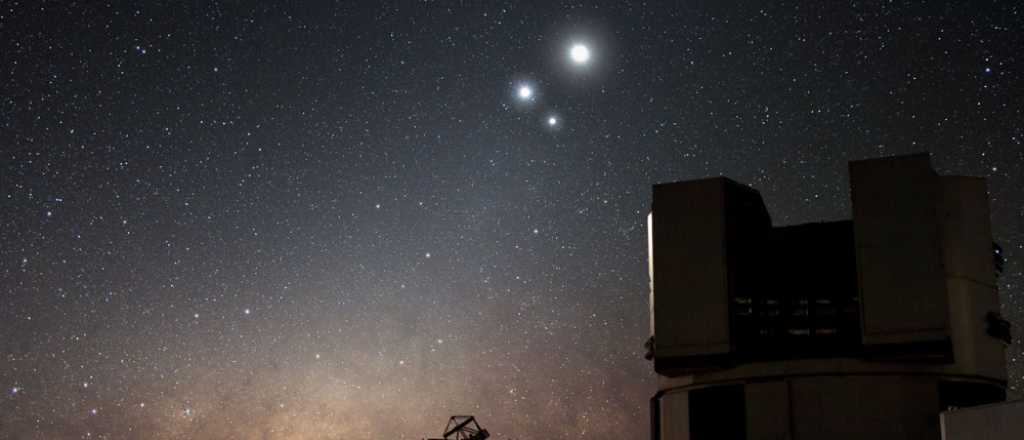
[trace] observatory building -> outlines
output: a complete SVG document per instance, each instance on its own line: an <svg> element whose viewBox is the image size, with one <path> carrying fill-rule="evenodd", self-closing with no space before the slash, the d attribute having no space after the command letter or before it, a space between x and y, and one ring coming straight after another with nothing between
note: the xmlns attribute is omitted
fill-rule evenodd
<svg viewBox="0 0 1024 440"><path fill-rule="evenodd" d="M986 181L981 178L937 175L925 154L850 162L849 167L853 220L774 227L758 191L723 177L655 185L648 227L651 331L647 354L657 374L658 392L651 398L651 433L654 440L754 439L829 440L856 439L940 439L940 411L1004 401L1006 381L1004 350L1010 339L1009 323L1001 318L996 279L1002 268L1002 254L991 235Z"/></svg>

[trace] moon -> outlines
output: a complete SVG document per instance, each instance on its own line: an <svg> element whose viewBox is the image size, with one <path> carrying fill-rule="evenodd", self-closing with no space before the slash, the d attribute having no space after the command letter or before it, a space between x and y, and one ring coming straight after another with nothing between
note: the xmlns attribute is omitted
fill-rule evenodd
<svg viewBox="0 0 1024 440"><path fill-rule="evenodd" d="M570 58L575 64L579 65L583 65L588 63L591 57L591 51L585 44L577 43L572 45L569 52Z"/></svg>
<svg viewBox="0 0 1024 440"><path fill-rule="evenodd" d="M558 123L558 118L555 116L550 116L547 118L547 122L548 126L556 126Z"/></svg>

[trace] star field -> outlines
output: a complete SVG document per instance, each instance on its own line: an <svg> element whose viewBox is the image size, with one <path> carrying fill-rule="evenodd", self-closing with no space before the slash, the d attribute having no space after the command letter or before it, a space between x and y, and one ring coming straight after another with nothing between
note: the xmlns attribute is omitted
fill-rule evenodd
<svg viewBox="0 0 1024 440"><path fill-rule="evenodd" d="M1016 2L755 2L666 5L631 2L558 3L328 2L298 5L204 2L83 3L10 1L0 11L0 437L24 439L85 438L150 439L213 438L325 439L418 438L437 435L450 414L473 414L497 438L645 438L655 377L642 352L648 333L645 217L653 183L725 175L761 190L776 225L849 217L846 161L929 150L938 172L988 177L994 233L1009 260L1000 281L1004 314L1015 324L1015 343L1007 350L1013 395L1024 387L1024 194L1024 97L1022 9Z"/></svg>

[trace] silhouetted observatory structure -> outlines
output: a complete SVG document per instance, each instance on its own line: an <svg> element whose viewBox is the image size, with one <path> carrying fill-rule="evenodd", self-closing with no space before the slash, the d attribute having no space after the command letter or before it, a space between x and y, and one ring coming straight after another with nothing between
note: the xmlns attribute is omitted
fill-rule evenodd
<svg viewBox="0 0 1024 440"><path fill-rule="evenodd" d="M991 237L986 181L981 178L937 175L925 154L850 162L853 220L774 227L757 190L722 177L655 185L649 224L651 332L647 353L658 375L658 392L651 400L652 439L695 439L873 439L940 439L940 410L1004 401L1006 377L1004 351L1010 336L1008 323L1000 317L996 281L1002 258Z"/></svg>

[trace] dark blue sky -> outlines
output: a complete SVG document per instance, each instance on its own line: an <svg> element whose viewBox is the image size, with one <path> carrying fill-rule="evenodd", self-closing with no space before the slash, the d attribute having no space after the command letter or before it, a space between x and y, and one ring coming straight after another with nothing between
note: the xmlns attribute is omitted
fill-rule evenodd
<svg viewBox="0 0 1024 440"><path fill-rule="evenodd" d="M929 150L939 172L989 177L994 231L1010 260L1000 282L1005 313L1019 328L1024 321L1024 206L1021 7L1014 1L946 2L842 2L536 3L350 2L289 5L222 2L7 2L0 6L0 388L0 435L15 438L408 438L437 435L450 413L476 414L484 427L503 438L642 438L647 433L647 400L654 391L653 372L641 354L648 327L644 221L653 183L725 175L761 190L777 225L849 217L846 161ZM566 51L577 40L590 44L594 58L585 68L572 67ZM1020 338L1009 350L1012 384L1019 389L1024 373ZM537 96L529 104L516 101L515 87L532 83ZM544 123L550 114L560 118L554 130Z"/></svg>

